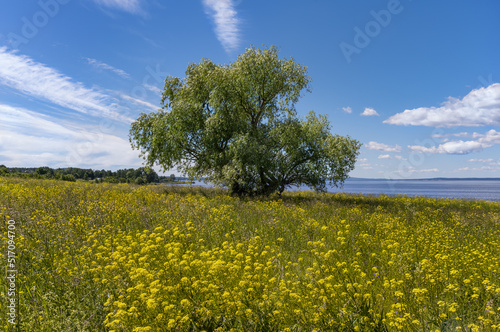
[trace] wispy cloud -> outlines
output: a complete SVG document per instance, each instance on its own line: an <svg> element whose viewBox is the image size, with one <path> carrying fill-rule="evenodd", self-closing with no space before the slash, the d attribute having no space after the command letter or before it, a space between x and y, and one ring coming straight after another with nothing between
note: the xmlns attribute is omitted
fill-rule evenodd
<svg viewBox="0 0 500 332"><path fill-rule="evenodd" d="M352 112L352 108L350 107L343 107L343 109L342 107L343 111L349 114L353 113Z"/></svg>
<svg viewBox="0 0 500 332"><path fill-rule="evenodd" d="M405 111L394 115L383 122L398 125L417 125L437 127L478 126L496 126L500 125L500 83L495 83L485 87L473 90L461 99L451 97L440 107L422 107Z"/></svg>
<svg viewBox="0 0 500 332"><path fill-rule="evenodd" d="M124 94L121 94L120 97L125 100L127 100L135 104L143 106L148 108L150 112L151 111L155 111L159 109L159 106L156 106L150 103L149 102L134 98Z"/></svg>
<svg viewBox="0 0 500 332"><path fill-rule="evenodd" d="M489 166L483 166L480 168L472 168L470 169L477 170L493 170L491 169L499 170L500 168L500 159L486 158L481 158L477 159L473 158L468 160L468 162L486 164ZM461 170L465 170L463 169L458 169ZM467 169L470 167L466 167Z"/></svg>
<svg viewBox="0 0 500 332"><path fill-rule="evenodd" d="M140 160L135 152L131 149L128 140L118 136L101 132L98 128L90 128L79 122L63 122L59 119L23 108L0 104L0 163L12 166L36 166L47 165L53 167L65 167L72 166L79 167L102 168L106 169L117 168L123 165L140 165Z"/></svg>
<svg viewBox="0 0 500 332"><path fill-rule="evenodd" d="M379 159L388 159L403 160L407 160L404 158L400 155L396 155L392 156L388 154L382 154L377 157Z"/></svg>
<svg viewBox="0 0 500 332"><path fill-rule="evenodd" d="M431 137L436 138L445 138L453 136L456 137L465 137L474 138L481 137L481 134L475 133L464 132L460 132L458 133L439 134L435 134L431 135Z"/></svg>
<svg viewBox="0 0 500 332"><path fill-rule="evenodd" d="M162 95L160 94L162 94L162 90L159 88L153 85L149 84L143 84L144 87L150 91L156 94Z"/></svg>
<svg viewBox="0 0 500 332"><path fill-rule="evenodd" d="M484 134L473 133L472 136L479 138L476 140L465 141L461 140L455 141L451 141L435 146L428 147L415 145L413 146L407 146L410 150L424 153L439 154L469 154L474 152L478 152L484 149L500 143L500 133L492 129Z"/></svg>
<svg viewBox="0 0 500 332"><path fill-rule="evenodd" d="M374 150L389 152L400 152L402 148L398 145L392 146L382 143L379 143L374 141L370 141L370 142L364 145L367 149Z"/></svg>
<svg viewBox="0 0 500 332"><path fill-rule="evenodd" d="M0 119L2 124L0 130L14 130L18 132L23 131L27 131L32 135L36 135L39 137L46 135L50 137L58 136L66 138L74 138L75 131L69 129L69 125L62 125L56 122L49 116L27 110L23 108L0 104Z"/></svg>
<svg viewBox="0 0 500 332"><path fill-rule="evenodd" d="M142 0L92 0L96 3L101 6L105 6L106 7L120 10L131 13L132 14L139 14L143 15L145 13L144 12L141 6Z"/></svg>
<svg viewBox="0 0 500 332"><path fill-rule="evenodd" d="M464 141L460 140L456 141L447 142L438 146L431 147L419 146L407 146L410 150L418 152L436 154L468 154L473 152L477 152L483 150L484 146L480 143L475 141Z"/></svg>
<svg viewBox="0 0 500 332"><path fill-rule="evenodd" d="M363 112L362 111L361 116L379 116L378 112L372 108L365 108Z"/></svg>
<svg viewBox="0 0 500 332"><path fill-rule="evenodd" d="M495 171L500 170L500 167L496 166L483 166L481 167L465 167L456 169L455 171L468 171L466 172L475 171Z"/></svg>
<svg viewBox="0 0 500 332"><path fill-rule="evenodd" d="M90 58L85 58L85 59L88 63L96 68L110 71L124 78L130 78L130 75L123 70L114 67L98 60Z"/></svg>
<svg viewBox="0 0 500 332"><path fill-rule="evenodd" d="M97 90L87 88L81 83L76 81L54 69L37 62L26 56L10 52L5 47L0 49L0 84L7 86L29 96L35 97L78 112L89 115L117 119L122 118L116 110L115 100L109 96ZM129 119L122 119L124 122L129 121Z"/></svg>
<svg viewBox="0 0 500 332"><path fill-rule="evenodd" d="M410 169L404 170L399 170L391 171L394 173L399 174L397 173L402 173L406 174L407 173L411 174L418 173L434 173L439 172L439 169L435 168L429 169L416 169L412 167L408 168Z"/></svg>
<svg viewBox="0 0 500 332"><path fill-rule="evenodd" d="M477 162L486 163L490 163L494 162L494 159L493 158L489 158L485 159L483 158L475 159L477 158L473 158L468 160L470 162Z"/></svg>
<svg viewBox="0 0 500 332"><path fill-rule="evenodd" d="M240 40L239 21L236 10L234 8L234 4L232 0L202 0L207 15L210 15L215 25L215 32L218 39L227 53L230 53L236 49L239 45Z"/></svg>

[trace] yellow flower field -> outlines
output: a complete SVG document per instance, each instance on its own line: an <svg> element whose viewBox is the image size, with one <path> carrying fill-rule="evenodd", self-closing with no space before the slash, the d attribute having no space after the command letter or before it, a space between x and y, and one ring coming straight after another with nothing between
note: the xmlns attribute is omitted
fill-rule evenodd
<svg viewBox="0 0 500 332"><path fill-rule="evenodd" d="M500 204L491 202L398 197L380 197L304 192L285 192L282 197L243 199L226 195L223 190L61 182L55 181L0 178L0 214L2 221L2 268L7 270L8 220L15 220L18 311L19 331L408 331L500 331ZM1 278L1 329L17 331L7 318L8 280Z"/></svg>

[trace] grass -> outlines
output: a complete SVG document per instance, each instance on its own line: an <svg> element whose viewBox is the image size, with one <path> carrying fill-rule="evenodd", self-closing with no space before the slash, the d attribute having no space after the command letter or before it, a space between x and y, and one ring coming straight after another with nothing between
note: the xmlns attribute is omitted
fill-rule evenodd
<svg viewBox="0 0 500 332"><path fill-rule="evenodd" d="M9 220L15 220L17 316L17 327L7 322L8 282L1 278L1 325L7 331L158 331L500 331L500 204L495 202L297 192L286 192L280 197L243 199L229 196L222 190L194 187L114 185L0 178L0 216L2 222L2 267L7 270Z"/></svg>

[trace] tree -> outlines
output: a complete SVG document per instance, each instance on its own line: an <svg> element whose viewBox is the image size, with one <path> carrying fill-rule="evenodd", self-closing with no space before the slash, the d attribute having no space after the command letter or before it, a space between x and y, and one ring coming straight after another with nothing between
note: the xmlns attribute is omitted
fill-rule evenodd
<svg viewBox="0 0 500 332"><path fill-rule="evenodd" d="M146 179L145 179L147 183L155 183L159 182L159 177L156 172L152 169L148 167L147 166L144 170L144 174L145 172Z"/></svg>
<svg viewBox="0 0 500 332"><path fill-rule="evenodd" d="M135 175L134 177L135 171L133 169L129 169L128 171L127 169L126 177L128 181L129 182L130 182L135 179Z"/></svg>
<svg viewBox="0 0 500 332"><path fill-rule="evenodd" d="M119 183L119 179L118 179L114 176L105 176L102 180L102 182L115 183Z"/></svg>
<svg viewBox="0 0 500 332"><path fill-rule="evenodd" d="M64 174L61 176L61 180L66 181L68 181L75 182L76 180L75 176L72 174Z"/></svg>
<svg viewBox="0 0 500 332"><path fill-rule="evenodd" d="M9 173L9 169L4 165L0 165L0 176L5 175Z"/></svg>
<svg viewBox="0 0 500 332"><path fill-rule="evenodd" d="M53 177L54 171L53 169L48 167L49 166L45 166L43 167L39 167L35 170L35 174L42 175L48 178L49 178Z"/></svg>
<svg viewBox="0 0 500 332"><path fill-rule="evenodd" d="M295 106L303 91L309 91L309 78L305 67L298 64L292 59L279 58L277 48L273 46L267 49L250 48L234 62L228 65L217 65L205 58L199 64L189 63L185 78L167 77L162 98L162 109L148 114L143 113L131 126L130 139L133 148L138 149L148 166L159 165L164 171L175 167L191 178L206 180L216 185L229 187L233 193L241 195L280 193L289 185L307 185L319 191L325 191L327 181L334 186L341 186L354 166L361 145L351 138L331 134L327 118L310 112L305 119L298 119Z"/></svg>

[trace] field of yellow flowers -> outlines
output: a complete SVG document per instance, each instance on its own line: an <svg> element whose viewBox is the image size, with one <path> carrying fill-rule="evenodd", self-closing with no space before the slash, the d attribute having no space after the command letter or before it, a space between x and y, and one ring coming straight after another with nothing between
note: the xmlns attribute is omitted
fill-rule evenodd
<svg viewBox="0 0 500 332"><path fill-rule="evenodd" d="M500 331L500 204L491 202L398 197L380 197L304 192L285 192L282 197L244 199L228 196L224 191L212 189L100 184L0 178L0 219L2 223L2 269L8 270L8 244L15 243L17 327L8 322L9 280L1 279L0 325L3 330L22 331L454 331ZM8 234L10 220L15 221L15 239Z"/></svg>

